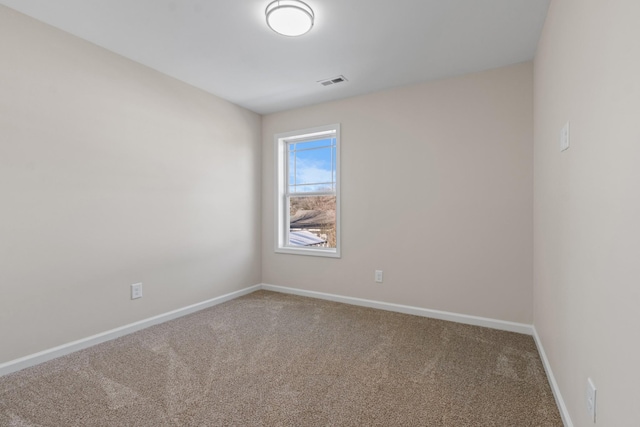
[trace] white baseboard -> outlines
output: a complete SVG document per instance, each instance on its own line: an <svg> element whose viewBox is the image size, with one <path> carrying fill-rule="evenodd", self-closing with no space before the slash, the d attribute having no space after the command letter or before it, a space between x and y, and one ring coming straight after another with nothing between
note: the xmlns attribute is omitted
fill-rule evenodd
<svg viewBox="0 0 640 427"><path fill-rule="evenodd" d="M207 308L217 305L261 289L283 293L291 294L396 312L484 327L530 335L534 336L539 349L557 401L565 420L566 408L561 398L547 360L534 328L530 325L519 323L409 306L345 296L272 285L268 284L259 284L250 287L159 315L72 342L17 359L0 364L0 376L21 370L92 346L107 341ZM573 427L570 422L565 425Z"/></svg>
<svg viewBox="0 0 640 427"><path fill-rule="evenodd" d="M565 427L573 427L569 412L564 402L558 385L543 347L542 343L535 327L536 326L532 326L534 340L536 344L545 370L557 405Z"/></svg>
<svg viewBox="0 0 640 427"><path fill-rule="evenodd" d="M193 313L197 311L217 305L261 289L261 284L252 286L214 298L133 323L85 338L65 344L43 351L17 359L0 364L0 376L21 370L92 346L107 341L177 318Z"/></svg>
<svg viewBox="0 0 640 427"><path fill-rule="evenodd" d="M513 332L529 335L533 334L532 325L480 317L423 308L350 297L305 290L272 285L263 283L261 287L266 290L303 296L361 306L414 315L472 325Z"/></svg>

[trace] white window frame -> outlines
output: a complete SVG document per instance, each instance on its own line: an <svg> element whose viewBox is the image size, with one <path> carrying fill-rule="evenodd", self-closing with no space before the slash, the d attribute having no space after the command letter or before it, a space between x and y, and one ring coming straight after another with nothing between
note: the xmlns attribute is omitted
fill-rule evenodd
<svg viewBox="0 0 640 427"><path fill-rule="evenodd" d="M275 181L276 185L275 218L275 252L278 253L315 256L341 258L340 204L340 123L276 134L274 138L275 144L275 168L276 176ZM335 132L336 144L336 160L335 165L336 169L335 192L329 193L336 196L336 248L290 246L286 243L289 241L289 229L290 217L288 199L288 152L287 147L288 143L302 141ZM326 194L328 193L308 193L309 196Z"/></svg>

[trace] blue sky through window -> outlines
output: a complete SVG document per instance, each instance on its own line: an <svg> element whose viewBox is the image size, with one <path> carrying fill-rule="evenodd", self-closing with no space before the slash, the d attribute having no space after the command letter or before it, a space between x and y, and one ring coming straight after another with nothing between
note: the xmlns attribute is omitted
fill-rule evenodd
<svg viewBox="0 0 640 427"><path fill-rule="evenodd" d="M289 192L294 193L317 191L331 191L335 189L336 167L336 155L335 138L326 138L322 139L295 143L289 143L288 150Z"/></svg>

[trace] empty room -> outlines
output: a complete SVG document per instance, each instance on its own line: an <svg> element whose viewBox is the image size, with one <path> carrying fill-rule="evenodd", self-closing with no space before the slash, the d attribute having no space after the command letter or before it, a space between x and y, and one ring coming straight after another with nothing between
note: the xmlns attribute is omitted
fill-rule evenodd
<svg viewBox="0 0 640 427"><path fill-rule="evenodd" d="M638 0L342 0L0 0L0 427L85 426L640 426L640 24Z"/></svg>

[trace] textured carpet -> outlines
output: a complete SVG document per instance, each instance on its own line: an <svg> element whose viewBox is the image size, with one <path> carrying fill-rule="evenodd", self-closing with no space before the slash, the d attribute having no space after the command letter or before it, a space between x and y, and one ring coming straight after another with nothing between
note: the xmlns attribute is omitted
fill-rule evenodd
<svg viewBox="0 0 640 427"><path fill-rule="evenodd" d="M439 426L563 426L533 340L530 336L260 290L250 295L0 378L0 426Z"/></svg>

